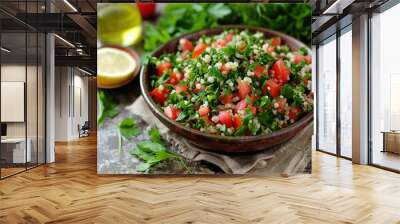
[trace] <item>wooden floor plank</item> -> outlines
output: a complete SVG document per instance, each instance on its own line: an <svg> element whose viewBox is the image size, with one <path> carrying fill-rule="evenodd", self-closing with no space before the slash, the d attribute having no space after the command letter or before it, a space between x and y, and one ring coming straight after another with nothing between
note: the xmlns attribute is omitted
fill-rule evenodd
<svg viewBox="0 0 400 224"><path fill-rule="evenodd" d="M400 175L368 166L355 165L348 161L318 152L313 152L313 173L309 175L300 175L288 178L278 177L147 177L121 176L100 176L96 174L96 140L94 136L66 144L56 144L56 163L40 167L4 180L0 181L0 223L175 223L353 223L400 223Z"/></svg>

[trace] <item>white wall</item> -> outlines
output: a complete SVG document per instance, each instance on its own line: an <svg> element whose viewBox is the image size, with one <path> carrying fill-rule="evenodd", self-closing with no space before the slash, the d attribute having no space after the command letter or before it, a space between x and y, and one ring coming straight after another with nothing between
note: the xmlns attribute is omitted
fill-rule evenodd
<svg viewBox="0 0 400 224"><path fill-rule="evenodd" d="M56 75L55 108L55 124L56 126L55 141L70 141L79 138L78 125L83 125L88 119L88 78L82 75L85 75L75 68L67 67L56 67Z"/></svg>

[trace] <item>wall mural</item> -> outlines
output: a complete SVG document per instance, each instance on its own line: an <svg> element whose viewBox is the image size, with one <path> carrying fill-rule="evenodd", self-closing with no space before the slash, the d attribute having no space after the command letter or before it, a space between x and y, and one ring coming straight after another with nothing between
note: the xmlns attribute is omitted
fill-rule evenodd
<svg viewBox="0 0 400 224"><path fill-rule="evenodd" d="M311 89L311 6L307 4L235 4L214 3L210 4L98 3L98 39L99 47L97 52L98 66L97 70L98 100L98 174L238 174L290 176L299 173L311 173L311 139L313 131L313 93Z"/></svg>

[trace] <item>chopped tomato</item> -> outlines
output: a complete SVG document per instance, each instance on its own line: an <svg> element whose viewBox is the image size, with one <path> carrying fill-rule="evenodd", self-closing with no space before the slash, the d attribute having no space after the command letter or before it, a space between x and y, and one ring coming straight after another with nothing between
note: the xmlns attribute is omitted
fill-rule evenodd
<svg viewBox="0 0 400 224"><path fill-rule="evenodd" d="M241 127L242 125L242 120L240 116L236 114L235 116L234 114L234 125L235 129L237 129Z"/></svg>
<svg viewBox="0 0 400 224"><path fill-rule="evenodd" d="M280 111L280 113L284 111L286 102L287 102L287 99L286 98L282 98L278 100L274 103L274 108L276 108L279 113Z"/></svg>
<svg viewBox="0 0 400 224"><path fill-rule="evenodd" d="M294 64L298 64L302 61L304 60L304 56L302 55L295 54L294 59Z"/></svg>
<svg viewBox="0 0 400 224"><path fill-rule="evenodd" d="M251 95L250 98L252 103L254 103L259 97L255 95Z"/></svg>
<svg viewBox="0 0 400 224"><path fill-rule="evenodd" d="M303 82L306 87L308 84L309 79L306 77L304 77Z"/></svg>
<svg viewBox="0 0 400 224"><path fill-rule="evenodd" d="M251 105L249 105L248 108L252 111L253 115L256 115L257 111L256 107L255 107Z"/></svg>
<svg viewBox="0 0 400 224"><path fill-rule="evenodd" d="M231 103L232 103L233 99L233 95L226 95L228 96L221 95L219 98L220 101L225 105Z"/></svg>
<svg viewBox="0 0 400 224"><path fill-rule="evenodd" d="M271 79L270 80L266 80L265 83L263 91L264 96L267 92L269 92L271 96L275 98L279 96L280 94L281 89L281 85L279 84L275 81Z"/></svg>
<svg viewBox="0 0 400 224"><path fill-rule="evenodd" d="M239 80L241 81L238 81L238 89L239 97L240 99L244 99L251 91L251 88L249 83L243 80Z"/></svg>
<svg viewBox="0 0 400 224"><path fill-rule="evenodd" d="M216 41L216 45L221 48L226 47L227 43L227 41L223 39L219 39Z"/></svg>
<svg viewBox="0 0 400 224"><path fill-rule="evenodd" d="M272 66L273 74L274 78L275 78L279 81L283 83L285 83L289 81L289 77L290 73L289 69L287 68L283 60L281 59L280 59Z"/></svg>
<svg viewBox="0 0 400 224"><path fill-rule="evenodd" d="M220 72L223 74L228 74L230 70L231 69L227 68L223 63L220 68Z"/></svg>
<svg viewBox="0 0 400 224"><path fill-rule="evenodd" d="M219 120L222 124L226 125L227 129L228 128L232 127L232 114L230 112L226 111L220 111L219 114Z"/></svg>
<svg viewBox="0 0 400 224"><path fill-rule="evenodd" d="M267 48L267 53L271 54L274 50L274 47L270 46Z"/></svg>
<svg viewBox="0 0 400 224"><path fill-rule="evenodd" d="M311 64L312 63L312 59L310 55L306 55L305 57L304 55L304 58L307 64Z"/></svg>
<svg viewBox="0 0 400 224"><path fill-rule="evenodd" d="M180 42L181 48L185 51L191 51L193 50L193 46L192 42L186 39L181 39Z"/></svg>
<svg viewBox="0 0 400 224"><path fill-rule="evenodd" d="M299 64L301 61L305 61L307 64L311 64L311 60L312 60L310 55L305 56L301 55L297 55L297 53L294 57L294 62L295 64Z"/></svg>
<svg viewBox="0 0 400 224"><path fill-rule="evenodd" d="M206 124L210 124L211 122L211 120L209 116L207 115L202 116L201 117L205 122Z"/></svg>
<svg viewBox="0 0 400 224"><path fill-rule="evenodd" d="M232 41L233 37L233 35L231 32L229 35L228 33L225 39L228 43L229 42Z"/></svg>
<svg viewBox="0 0 400 224"><path fill-rule="evenodd" d="M169 118L173 120L177 120L176 119L180 113L180 110L176 108L173 106L168 106L164 108L164 114Z"/></svg>
<svg viewBox="0 0 400 224"><path fill-rule="evenodd" d="M169 83L173 85L175 85L179 83L180 80L181 82L182 77L183 77L181 73L177 72L172 72L168 80L168 84Z"/></svg>
<svg viewBox="0 0 400 224"><path fill-rule="evenodd" d="M177 85L175 88L176 93L178 93L178 94L182 92L184 92L188 90L188 87L185 85Z"/></svg>
<svg viewBox="0 0 400 224"><path fill-rule="evenodd" d="M291 107L289 110L289 119L295 121L298 119L299 115L301 112L301 108L297 107Z"/></svg>
<svg viewBox="0 0 400 224"><path fill-rule="evenodd" d="M254 74L257 78L261 78L265 71L265 68L263 66L259 65L257 65L254 70Z"/></svg>
<svg viewBox="0 0 400 224"><path fill-rule="evenodd" d="M246 109L247 107L246 99L244 99L240 101L236 104L235 109L237 111Z"/></svg>
<svg viewBox="0 0 400 224"><path fill-rule="evenodd" d="M192 58L197 58L199 56L206 50L207 47L208 46L202 43L199 43L194 49L192 56Z"/></svg>
<svg viewBox="0 0 400 224"><path fill-rule="evenodd" d="M161 104L164 104L165 100L166 100L169 93L169 90L166 88L165 87L161 90L160 91L160 87L153 89L150 94L153 98L156 101Z"/></svg>
<svg viewBox="0 0 400 224"><path fill-rule="evenodd" d="M165 63L161 63L157 68L157 75L159 76L163 75L163 73L167 70L171 69L172 68L172 64L167 62Z"/></svg>
<svg viewBox="0 0 400 224"><path fill-rule="evenodd" d="M250 109L255 116L257 112L257 111L256 107L255 107L251 105L246 103L246 99L244 99L240 101L236 104L235 109L236 113L237 112L241 110Z"/></svg>
<svg viewBox="0 0 400 224"><path fill-rule="evenodd" d="M154 3L148 3L137 1L136 4L139 10L141 15L144 19L153 17L155 13L156 9L156 4Z"/></svg>
<svg viewBox="0 0 400 224"><path fill-rule="evenodd" d="M271 44L273 46L277 46L281 45L281 43L282 41L280 37L276 37L272 39Z"/></svg>
<svg viewBox="0 0 400 224"><path fill-rule="evenodd" d="M205 105L204 105L200 106L200 107L198 111L201 117L202 116L207 115L210 111L209 107Z"/></svg>

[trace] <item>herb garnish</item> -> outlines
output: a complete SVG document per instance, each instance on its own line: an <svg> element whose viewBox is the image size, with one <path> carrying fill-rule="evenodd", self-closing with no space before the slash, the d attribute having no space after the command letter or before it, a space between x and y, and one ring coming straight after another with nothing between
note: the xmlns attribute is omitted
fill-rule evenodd
<svg viewBox="0 0 400 224"><path fill-rule="evenodd" d="M187 166L185 162L181 156L173 152L168 151L161 140L161 136L157 128L152 127L148 132L151 140L143 141L138 143L136 148L129 151L130 154L135 156L139 158L142 162L135 168L139 172L146 172L152 167L161 162L172 159L179 161L186 170L191 174L191 169Z"/></svg>
<svg viewBox="0 0 400 224"><path fill-rule="evenodd" d="M104 91L100 90L98 90L97 95L99 105L99 109L98 114L97 123L99 127L103 124L106 118L112 118L116 117L119 113L117 106L117 102L109 95Z"/></svg>
<svg viewBox="0 0 400 224"><path fill-rule="evenodd" d="M129 139L133 137L137 136L140 134L140 130L136 125L136 121L131 118L126 118L120 122L118 126L118 149L120 153L122 150L122 145L123 139Z"/></svg>

